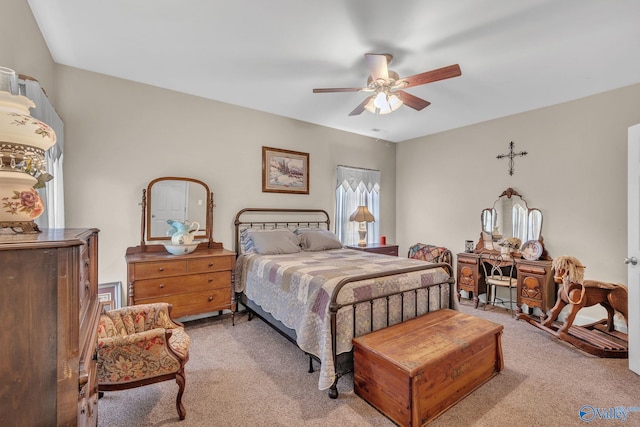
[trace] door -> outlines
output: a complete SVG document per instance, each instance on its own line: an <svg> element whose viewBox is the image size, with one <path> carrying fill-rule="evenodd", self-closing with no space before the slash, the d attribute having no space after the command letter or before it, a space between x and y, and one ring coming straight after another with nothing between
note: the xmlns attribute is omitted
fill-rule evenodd
<svg viewBox="0 0 640 427"><path fill-rule="evenodd" d="M628 245L627 258L625 262L628 266L628 312L629 368L640 375L640 266L636 263L640 256L640 124L628 128Z"/></svg>

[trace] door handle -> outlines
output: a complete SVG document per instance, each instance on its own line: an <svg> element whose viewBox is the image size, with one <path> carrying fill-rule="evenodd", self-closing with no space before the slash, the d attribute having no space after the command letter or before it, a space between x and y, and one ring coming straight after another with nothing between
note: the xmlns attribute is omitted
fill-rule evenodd
<svg viewBox="0 0 640 427"><path fill-rule="evenodd" d="M624 259L624 263L628 265L628 264L635 265L638 263L638 259L635 257L628 257Z"/></svg>

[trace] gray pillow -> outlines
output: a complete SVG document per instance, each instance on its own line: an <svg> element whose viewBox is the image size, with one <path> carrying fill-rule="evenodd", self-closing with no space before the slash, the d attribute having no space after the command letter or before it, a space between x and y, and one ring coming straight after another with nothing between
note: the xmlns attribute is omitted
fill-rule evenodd
<svg viewBox="0 0 640 427"><path fill-rule="evenodd" d="M257 253L267 255L286 254L300 252L299 239L293 232L287 229L275 229L277 230L259 231L250 231L248 234L253 244L253 247Z"/></svg>
<svg viewBox="0 0 640 427"><path fill-rule="evenodd" d="M306 251L318 251L334 249L339 249L343 247L342 243L334 233L328 230L308 230L300 232L299 236L302 249Z"/></svg>

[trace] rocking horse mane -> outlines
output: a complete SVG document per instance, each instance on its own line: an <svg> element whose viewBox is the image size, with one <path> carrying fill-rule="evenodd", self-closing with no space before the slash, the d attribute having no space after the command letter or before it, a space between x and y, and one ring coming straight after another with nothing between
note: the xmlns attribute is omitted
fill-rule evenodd
<svg viewBox="0 0 640 427"><path fill-rule="evenodd" d="M564 277L568 276L569 282L580 284L582 285L584 281L584 271L585 267L577 258L569 256L558 256L553 259L552 266L555 270L557 274L563 271L562 276Z"/></svg>

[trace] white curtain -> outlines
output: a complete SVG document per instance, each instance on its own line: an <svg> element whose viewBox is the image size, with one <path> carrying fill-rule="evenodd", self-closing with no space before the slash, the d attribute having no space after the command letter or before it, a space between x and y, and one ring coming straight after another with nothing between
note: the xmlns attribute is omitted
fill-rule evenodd
<svg viewBox="0 0 640 427"><path fill-rule="evenodd" d="M64 132L63 123L38 82L30 79L19 79L19 85L20 94L26 96L34 102L37 107L30 109L31 116L48 124L55 131L57 143L45 152L45 158L47 165L47 170L54 178L46 184L45 188L38 191L45 204L45 212L35 221L39 228L65 228L64 205L63 166Z"/></svg>
<svg viewBox="0 0 640 427"><path fill-rule="evenodd" d="M349 217L356 211L357 207L362 205L366 206L375 218L375 222L367 223L367 243L377 242L379 238L380 210L380 171L338 165L336 174L337 178L336 193L336 233L342 242L347 245L356 245L359 240L358 228L359 223L349 221Z"/></svg>

